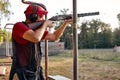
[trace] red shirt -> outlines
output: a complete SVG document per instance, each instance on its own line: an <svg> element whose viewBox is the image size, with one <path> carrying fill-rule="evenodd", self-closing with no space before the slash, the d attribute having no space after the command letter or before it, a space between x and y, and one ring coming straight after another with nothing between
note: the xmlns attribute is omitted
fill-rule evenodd
<svg viewBox="0 0 120 80"><path fill-rule="evenodd" d="M18 22L14 25L12 34L15 41L19 44L21 45L17 45L15 46L16 48L17 53L18 57L18 65L27 65L29 61L30 57L30 46L26 44L28 43L26 42L30 42L29 41L22 38L23 34L27 31L31 29L29 28L25 25L25 24L21 22ZM43 36L42 38L43 40L48 33L48 31L45 31Z"/></svg>
<svg viewBox="0 0 120 80"><path fill-rule="evenodd" d="M12 33L13 37L16 41L17 42L21 44L24 44L28 42L29 41L22 38L24 33L29 30L31 29L25 25L25 24L21 22L17 22L14 26L13 28L13 32ZM48 33L48 31L45 31L43 36L42 38L43 40Z"/></svg>

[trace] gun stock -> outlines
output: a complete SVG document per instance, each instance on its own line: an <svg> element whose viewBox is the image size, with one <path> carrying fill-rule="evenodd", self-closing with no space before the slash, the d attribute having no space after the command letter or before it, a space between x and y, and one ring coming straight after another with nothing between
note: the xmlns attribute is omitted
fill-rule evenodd
<svg viewBox="0 0 120 80"><path fill-rule="evenodd" d="M66 15L60 15L54 16L50 18L48 19L52 21L57 21L71 19L72 17L72 15L70 14ZM40 22L36 22L29 24L28 23L29 28L33 29L34 30L40 27L44 22L45 21L38 21ZM82 17L89 16L99 15L99 12L93 12L89 13L85 13L77 14L78 17Z"/></svg>
<svg viewBox="0 0 120 80"><path fill-rule="evenodd" d="M44 21L39 21L37 22L36 22L28 24L28 27L34 30L38 28L42 25L43 25Z"/></svg>

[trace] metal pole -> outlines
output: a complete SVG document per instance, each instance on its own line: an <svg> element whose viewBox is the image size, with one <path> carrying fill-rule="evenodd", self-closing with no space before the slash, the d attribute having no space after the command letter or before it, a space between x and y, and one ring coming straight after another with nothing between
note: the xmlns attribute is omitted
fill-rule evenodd
<svg viewBox="0 0 120 80"><path fill-rule="evenodd" d="M45 76L46 78L44 79L48 80L48 40L45 40ZM45 15L45 19L47 19L47 15ZM47 30L47 29L46 28L46 30Z"/></svg>
<svg viewBox="0 0 120 80"><path fill-rule="evenodd" d="M9 50L9 43L8 34L6 34L6 56L9 57L13 55L10 55ZM4 28L4 30L9 29L13 29L11 28L7 28L8 25L14 25L14 23L7 23Z"/></svg>
<svg viewBox="0 0 120 80"><path fill-rule="evenodd" d="M46 80L48 80L48 40L45 40L45 72Z"/></svg>
<svg viewBox="0 0 120 80"><path fill-rule="evenodd" d="M74 80L78 80L78 41L77 28L77 0L73 0L73 54L74 52L73 59L74 57L73 62L74 65L73 68L74 71L73 72Z"/></svg>

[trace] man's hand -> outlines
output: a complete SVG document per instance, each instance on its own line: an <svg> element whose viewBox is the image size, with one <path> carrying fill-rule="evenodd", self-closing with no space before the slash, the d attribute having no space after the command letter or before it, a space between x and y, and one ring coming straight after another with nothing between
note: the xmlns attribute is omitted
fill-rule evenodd
<svg viewBox="0 0 120 80"><path fill-rule="evenodd" d="M73 19L68 19L67 21L66 19L64 23L68 24L69 23L73 21Z"/></svg>
<svg viewBox="0 0 120 80"><path fill-rule="evenodd" d="M52 25L52 21L48 20L46 20L45 19L44 24L46 24L46 27L51 27Z"/></svg>

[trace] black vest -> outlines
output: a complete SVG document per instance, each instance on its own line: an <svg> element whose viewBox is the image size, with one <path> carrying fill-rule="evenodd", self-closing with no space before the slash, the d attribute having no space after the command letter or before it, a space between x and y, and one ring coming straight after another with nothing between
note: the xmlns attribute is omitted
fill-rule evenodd
<svg viewBox="0 0 120 80"><path fill-rule="evenodd" d="M41 64L42 54L41 49L40 42L37 43L37 51L38 55L36 56L40 59L38 60L36 60L35 55L36 54L35 51L35 43L31 42L27 42L26 44L20 44L14 40L13 36L12 38L12 42L13 56L12 66L11 68L9 80L13 80L13 77L15 73L17 73L19 77L20 80L23 80L25 78L31 78L29 77L33 78L31 79L34 80L36 79L32 79L37 77L35 76L38 75L39 75L39 79L37 80L44 80L42 69ZM29 54L30 55L26 57L28 60L28 64L24 64L22 64L22 61L19 60L22 60L22 57L19 57L20 53L22 53L22 51L24 55L25 53L24 57L25 56ZM34 72L32 73L33 77L32 77L31 76L31 73L27 72L28 71ZM25 62L23 60L23 63ZM37 64L40 63L39 65ZM26 76L28 77L23 77ZM36 73L37 71L37 74Z"/></svg>
<svg viewBox="0 0 120 80"><path fill-rule="evenodd" d="M14 65L16 65L16 68L17 66L33 66L34 65L34 67L37 66L36 62L37 62L35 58L35 43L32 42L27 42L26 44L20 44L14 40L14 38L12 37L12 49L13 49L13 63L14 63ZM19 60L21 59L22 60L22 57L20 58L19 56L21 52L24 52L25 55L28 55L29 54L29 56L26 57L29 59L29 61L27 65L19 63ZM37 51L39 55L39 57L41 59L42 57L41 45L40 45L40 42L37 43ZM24 24L27 25L25 22L23 22ZM40 62L40 63L42 63ZM40 60L41 61L41 60ZM24 62L24 61L23 61Z"/></svg>

